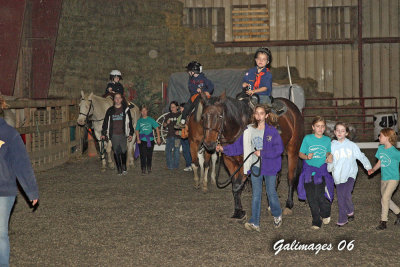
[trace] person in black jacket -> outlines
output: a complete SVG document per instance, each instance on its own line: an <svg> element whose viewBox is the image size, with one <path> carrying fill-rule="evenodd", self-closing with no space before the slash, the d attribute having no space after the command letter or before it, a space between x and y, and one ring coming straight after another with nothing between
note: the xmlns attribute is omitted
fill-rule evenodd
<svg viewBox="0 0 400 267"><path fill-rule="evenodd" d="M10 248L8 234L9 219L18 191L17 180L31 202L32 207L38 205L39 194L35 176L31 164L27 151L20 135L14 128L7 124L3 118L0 118L0 266L9 266L9 260ZM0 108L1 110L6 108L6 104L3 98L0 95Z"/></svg>
<svg viewBox="0 0 400 267"><path fill-rule="evenodd" d="M102 134L101 139L105 139L107 137L111 140L114 153L115 161L119 175L123 174L123 176L127 174L126 162L127 158L127 139L130 143L133 139L134 129L132 123L132 118L128 107L123 104L123 99L121 94L117 93L114 97L114 105L107 110L103 123L102 130Z"/></svg>

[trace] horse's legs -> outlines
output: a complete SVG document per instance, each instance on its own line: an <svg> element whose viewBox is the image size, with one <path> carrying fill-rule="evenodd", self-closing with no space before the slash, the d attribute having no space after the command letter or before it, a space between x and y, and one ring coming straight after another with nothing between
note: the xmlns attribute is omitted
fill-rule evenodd
<svg viewBox="0 0 400 267"><path fill-rule="evenodd" d="M107 155L108 165L110 169L115 169L115 167L114 163L112 159L113 158L112 155L113 151L112 150L112 144L110 139L106 144L106 151ZM105 163L105 158L104 161ZM104 165L105 167L105 164Z"/></svg>
<svg viewBox="0 0 400 267"><path fill-rule="evenodd" d="M127 170L129 170L131 165L133 168L134 164L134 146L135 148L134 138L131 142L127 142Z"/></svg>
<svg viewBox="0 0 400 267"><path fill-rule="evenodd" d="M190 144L190 151L192 159L192 167L194 175L194 186L197 190L198 189L200 185L199 180L198 171L199 163L198 150L199 144L196 142L191 141Z"/></svg>
<svg viewBox="0 0 400 267"><path fill-rule="evenodd" d="M206 165L206 154L208 154L204 151L198 153L199 164L200 170L200 180L199 182L202 186L203 193L207 191L207 182L208 168Z"/></svg>
<svg viewBox="0 0 400 267"><path fill-rule="evenodd" d="M202 182L203 184L202 188L203 192L207 192L208 188L207 189L208 181L208 170L209 172L210 162L211 154L205 151L203 153L203 160L204 158L203 167L204 171L202 175L201 176Z"/></svg>
<svg viewBox="0 0 400 267"><path fill-rule="evenodd" d="M287 175L288 183L288 197L286 202L286 206L283 212L284 215L291 215L292 213L292 209L294 205L293 199L294 187L294 183L296 174L296 170L297 166L299 160L298 155L295 151L295 149L289 150L288 148L288 177Z"/></svg>
<svg viewBox="0 0 400 267"><path fill-rule="evenodd" d="M243 210L241 202L241 195L244 185L245 177L243 173L243 168L241 168L237 174L232 179L232 191L234 199L234 208L235 206L234 214L230 217L232 218L241 220L245 220L247 218L246 216L246 212ZM225 165L229 171L230 175L232 175L237 169L241 162L236 159L236 157L230 157L226 156L225 155L224 160Z"/></svg>
<svg viewBox="0 0 400 267"><path fill-rule="evenodd" d="M214 185L216 185L216 163L218 159L218 157L217 153L213 153L211 156L211 183Z"/></svg>

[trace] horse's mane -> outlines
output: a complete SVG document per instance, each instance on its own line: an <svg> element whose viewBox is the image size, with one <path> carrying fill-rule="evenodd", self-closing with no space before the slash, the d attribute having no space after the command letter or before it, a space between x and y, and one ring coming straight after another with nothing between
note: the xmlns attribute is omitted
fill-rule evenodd
<svg viewBox="0 0 400 267"><path fill-rule="evenodd" d="M251 111L247 103L230 97L226 97L225 101L222 102L224 109L225 114L227 121L234 122L238 124L243 130L247 125L247 120L250 116L251 115Z"/></svg>

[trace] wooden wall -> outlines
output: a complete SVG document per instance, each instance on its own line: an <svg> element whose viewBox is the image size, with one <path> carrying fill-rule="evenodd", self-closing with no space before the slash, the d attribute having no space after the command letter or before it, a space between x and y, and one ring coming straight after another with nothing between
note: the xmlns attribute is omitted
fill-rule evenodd
<svg viewBox="0 0 400 267"><path fill-rule="evenodd" d="M289 56L290 65L298 68L301 77L310 77L318 81L318 90L322 92L331 92L336 97L359 97L358 56L358 45L355 41L353 44L290 46L272 46L273 59L272 66L276 67L286 65L286 57ZM260 4L264 3L268 6L270 17L270 41L279 40L308 40L308 7L343 6L357 6L358 0L183 0L185 7L225 7L225 21L229 21L230 5ZM394 96L400 99L399 79L400 73L400 64L399 59L400 43L376 43L363 45L363 96ZM363 13L362 34L363 38L380 37L400 37L399 24L400 0L362 0ZM256 47L228 47L224 48L216 48L217 53L232 53L243 52L251 54L255 51ZM231 41L230 26L225 25L225 42ZM375 102L375 104L385 104L385 100Z"/></svg>

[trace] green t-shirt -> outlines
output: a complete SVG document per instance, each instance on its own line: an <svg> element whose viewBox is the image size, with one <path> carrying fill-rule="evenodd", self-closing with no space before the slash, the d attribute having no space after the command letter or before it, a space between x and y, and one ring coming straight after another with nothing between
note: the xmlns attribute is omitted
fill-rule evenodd
<svg viewBox="0 0 400 267"><path fill-rule="evenodd" d="M136 130L139 131L140 134L143 134L148 135L152 133L153 127L154 129L158 127L159 127L159 125L154 119L150 117L145 117L147 118L141 118L137 121ZM144 137L139 139L146 141L146 138ZM151 136L150 141L154 140L153 136L152 138Z"/></svg>
<svg viewBox="0 0 400 267"><path fill-rule="evenodd" d="M301 152L307 155L308 154L312 153L314 154L312 159L308 160L306 160L307 164L311 166L318 167L322 166L325 162L326 158L326 154L327 152L331 152L331 139L328 137L324 135L320 138L317 138L314 134L310 134L305 136L301 145L300 152Z"/></svg>
<svg viewBox="0 0 400 267"><path fill-rule="evenodd" d="M384 145L380 145L375 155L375 157L381 161L381 180L399 180L400 178L399 169L400 155L400 151L398 150L393 146L387 149L385 149Z"/></svg>

